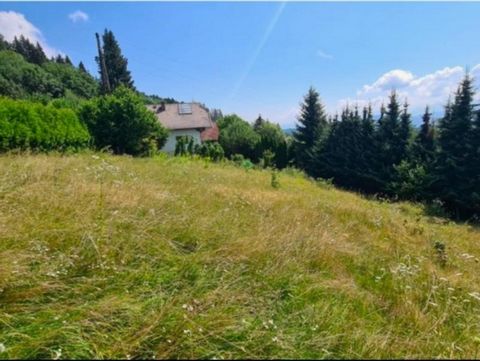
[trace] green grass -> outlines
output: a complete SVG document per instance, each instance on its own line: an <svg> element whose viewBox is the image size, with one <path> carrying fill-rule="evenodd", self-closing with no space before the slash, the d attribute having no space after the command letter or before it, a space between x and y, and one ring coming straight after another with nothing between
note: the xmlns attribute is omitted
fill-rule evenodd
<svg viewBox="0 0 480 361"><path fill-rule="evenodd" d="M84 154L64 157L52 155L21 156L7 155L0 157L0 342L5 349L0 358L395 358L480 358L480 231L473 226L427 217L421 207L407 203L392 204L368 199L304 179L300 174L283 172L277 174L278 188L272 187L271 173L181 158L136 159L95 154ZM445 244L446 264L433 246L437 241Z"/></svg>

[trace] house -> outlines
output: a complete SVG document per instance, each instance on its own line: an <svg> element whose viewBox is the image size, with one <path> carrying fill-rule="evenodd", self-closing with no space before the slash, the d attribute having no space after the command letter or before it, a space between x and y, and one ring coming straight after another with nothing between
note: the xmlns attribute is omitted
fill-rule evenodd
<svg viewBox="0 0 480 361"><path fill-rule="evenodd" d="M177 138L181 136L191 136L196 144L200 144L206 141L218 141L219 131L217 124L212 120L209 112L205 107L198 103L193 102L191 103L182 103L150 105L146 106L154 112L159 122L170 131L169 136L165 144L161 150L172 154L175 150Z"/></svg>

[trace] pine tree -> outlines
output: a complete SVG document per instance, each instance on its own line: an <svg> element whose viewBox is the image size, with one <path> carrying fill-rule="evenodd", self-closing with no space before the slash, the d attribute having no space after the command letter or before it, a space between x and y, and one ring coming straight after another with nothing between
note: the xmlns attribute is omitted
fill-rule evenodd
<svg viewBox="0 0 480 361"><path fill-rule="evenodd" d="M422 118L422 123L420 131L416 137L411 150L411 157L412 161L426 165L431 165L434 159L435 155L435 132L433 123L431 121L431 114L428 105Z"/></svg>
<svg viewBox="0 0 480 361"><path fill-rule="evenodd" d="M127 67L128 61L122 54L120 47L112 31L106 29L103 35L103 46L102 46L109 83L112 91L117 87L122 84L132 89L134 89L133 81L130 73ZM100 63L100 59L96 56L96 60L99 66L101 76L102 74L102 68Z"/></svg>
<svg viewBox="0 0 480 361"><path fill-rule="evenodd" d="M88 72L85 67L82 61L81 60L78 66L79 71L85 74L88 74Z"/></svg>
<svg viewBox="0 0 480 361"><path fill-rule="evenodd" d="M25 59L27 61L34 64L40 65L47 61L47 58L43 50L38 42L35 46L30 40L22 35L21 34L20 38L15 37L11 45L12 50L22 55Z"/></svg>
<svg viewBox="0 0 480 361"><path fill-rule="evenodd" d="M2 34L0 34L0 51L3 50L9 50L10 48L10 44L6 41L5 40Z"/></svg>
<svg viewBox="0 0 480 361"><path fill-rule="evenodd" d="M311 166L313 165L314 151L314 147L319 147L323 136L327 127L327 120L324 108L319 99L319 95L313 87L311 87L305 96L304 101L301 107L301 112L296 129L293 135L294 140L293 145L295 152L296 163L299 168L307 170L307 172L311 171Z"/></svg>
<svg viewBox="0 0 480 361"><path fill-rule="evenodd" d="M55 59L55 62L59 64L65 64L65 61L63 57L62 57L59 53Z"/></svg>
<svg viewBox="0 0 480 361"><path fill-rule="evenodd" d="M395 91L392 91L389 98L389 102L386 110L382 105L380 118L378 122L377 136L379 156L379 176L384 185L384 189L386 192L388 183L390 182L394 173L394 165L399 164L403 156L403 155L400 151L399 132L400 124L400 106L397 99L397 95Z"/></svg>
<svg viewBox="0 0 480 361"><path fill-rule="evenodd" d="M444 201L446 206L453 211L458 216L462 216L472 211L473 209L471 198L472 196L472 185L469 181L470 164L472 151L472 144L467 140L471 139L474 112L473 111L473 87L472 80L469 75L466 75L457 90L453 104L448 104L446 108L445 113L439 124L439 153L437 159L433 184L433 188L437 195Z"/></svg>
<svg viewBox="0 0 480 361"><path fill-rule="evenodd" d="M72 66L73 66L73 65L69 57L67 56L69 55L65 56L65 61L64 59L65 64Z"/></svg>
<svg viewBox="0 0 480 361"><path fill-rule="evenodd" d="M480 215L480 110L476 110L475 113L473 126L470 143L471 143L470 157L470 174L469 179L471 183L471 201L472 207L477 215Z"/></svg>
<svg viewBox="0 0 480 361"><path fill-rule="evenodd" d="M407 159L408 155L409 143L411 135L412 130L411 129L411 116L408 111L408 103L405 101L402 113L400 118L400 122L398 130L397 142L397 146L398 158L400 161L406 159Z"/></svg>
<svg viewBox="0 0 480 361"><path fill-rule="evenodd" d="M257 131L265 124L265 120L259 115L257 119L255 121L253 127L255 131Z"/></svg>

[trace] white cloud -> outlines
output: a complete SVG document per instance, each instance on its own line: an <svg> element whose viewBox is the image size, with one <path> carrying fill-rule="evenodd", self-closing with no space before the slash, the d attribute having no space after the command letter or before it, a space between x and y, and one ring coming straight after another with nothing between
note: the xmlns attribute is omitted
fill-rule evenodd
<svg viewBox="0 0 480 361"><path fill-rule="evenodd" d="M327 53L320 49L318 49L316 53L317 56L324 59L333 59L333 56Z"/></svg>
<svg viewBox="0 0 480 361"><path fill-rule="evenodd" d="M68 15L68 16L72 22L73 21L74 23L79 22L84 22L88 21L89 17L85 12L78 10L74 12Z"/></svg>
<svg viewBox="0 0 480 361"><path fill-rule="evenodd" d="M38 42L42 47L48 57L55 56L62 53L56 49L49 46L45 40L40 30L27 20L23 14L12 11L0 11L0 32L8 42L13 41L14 37L18 37L22 35L27 38L35 44Z"/></svg>
<svg viewBox="0 0 480 361"><path fill-rule="evenodd" d="M377 80L370 84L365 85L356 93L356 97L343 99L339 103L336 107L340 108L347 104L357 104L361 106L371 103L373 107L378 108L381 103L386 103L389 95L392 89L396 90L402 102L407 98L412 113L417 113L422 111L427 104L435 111L437 115L441 115L444 106L448 100L449 96L453 95L465 73L465 69L460 66L447 67L425 75L417 76L410 71L399 69L392 70L380 76ZM480 63L471 69L470 74L474 77L476 89L480 87Z"/></svg>

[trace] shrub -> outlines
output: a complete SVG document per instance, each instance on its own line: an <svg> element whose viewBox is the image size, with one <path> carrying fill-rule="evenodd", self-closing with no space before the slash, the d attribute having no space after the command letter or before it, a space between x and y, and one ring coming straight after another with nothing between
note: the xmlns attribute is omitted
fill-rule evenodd
<svg viewBox="0 0 480 361"><path fill-rule="evenodd" d="M114 153L118 154L145 155L145 144L151 141L156 142L157 149L160 149L164 144L167 138L167 131L158 121L154 113L148 110L143 103L140 97L133 91L122 86L120 86L111 94L92 99L81 106L79 113L81 118L87 125L93 137L95 146L100 149L105 148L111 148Z"/></svg>
<svg viewBox="0 0 480 361"><path fill-rule="evenodd" d="M47 105L23 100L15 100L4 98L0 98L0 151L7 151L12 149L49 151L50 150L65 150L69 148L82 148L88 146L90 138L88 131L85 126L81 123L76 114L73 110L64 108L57 108L51 104Z"/></svg>

